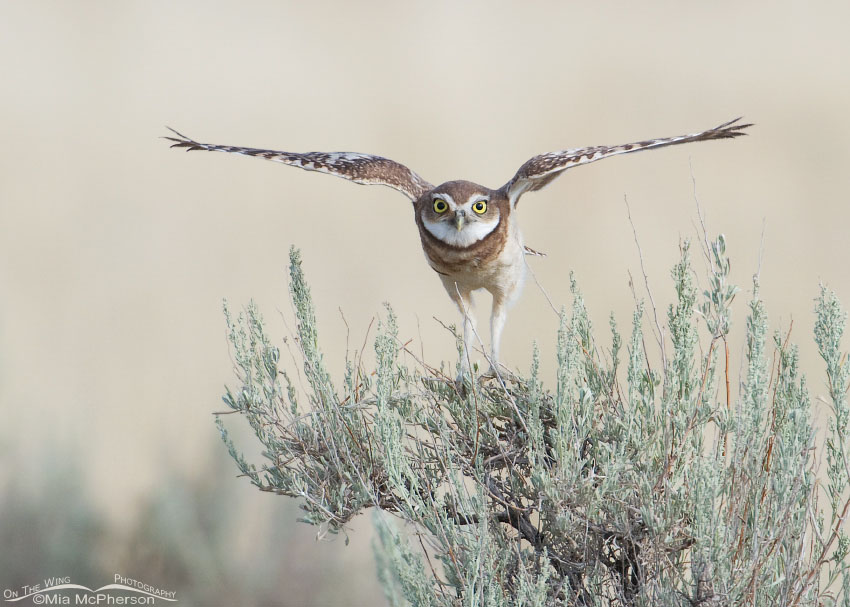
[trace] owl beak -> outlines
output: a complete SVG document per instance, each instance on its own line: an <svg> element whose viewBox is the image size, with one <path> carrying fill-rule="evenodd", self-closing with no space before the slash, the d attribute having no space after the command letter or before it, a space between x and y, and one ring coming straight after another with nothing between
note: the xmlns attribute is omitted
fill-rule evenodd
<svg viewBox="0 0 850 607"><path fill-rule="evenodd" d="M457 231L461 231L465 223L465 218L466 214L463 210L456 212L455 217L455 224Z"/></svg>

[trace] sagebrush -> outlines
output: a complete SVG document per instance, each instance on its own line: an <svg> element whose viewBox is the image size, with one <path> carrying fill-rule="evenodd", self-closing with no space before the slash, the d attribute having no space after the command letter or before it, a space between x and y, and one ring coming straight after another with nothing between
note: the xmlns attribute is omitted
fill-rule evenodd
<svg viewBox="0 0 850 607"><path fill-rule="evenodd" d="M798 349L783 332L771 333L755 277L745 322L746 348L740 381L729 372L742 364L729 355L730 305L740 290L729 283L729 261L723 236L705 243L709 288L699 293L687 241L671 274L676 294L663 322L650 322L651 337L645 337L643 303L637 303L628 336L622 337L612 317L606 347L594 331L575 280L571 313L562 312L557 339L556 384L546 389L538 378L542 363L535 352L529 375L469 382L459 391L452 370L431 367L411 354L398 339L395 315L387 306L375 338L376 369L364 370L359 358L348 361L342 382L334 383L322 360L312 300L297 251L291 250L291 294L297 325L294 343L304 368L286 371L281 364L280 347L267 336L258 309L250 303L236 319L224 306L240 386L225 393L224 402L248 420L263 448L263 464L246 462L218 419L221 434L241 472L262 490L300 499L305 521L335 534L366 509L374 509L379 538L376 551L380 577L391 605L579 605L583 606L806 605L850 605L850 580L846 559L850 543L841 526L848 511L848 363L840 344L846 317L833 293L822 287L816 303L815 343L826 364L831 410L827 436L818 440L812 426L812 397L798 370ZM296 389L292 373L303 373L307 389ZM709 337L700 340L700 323Z"/></svg>

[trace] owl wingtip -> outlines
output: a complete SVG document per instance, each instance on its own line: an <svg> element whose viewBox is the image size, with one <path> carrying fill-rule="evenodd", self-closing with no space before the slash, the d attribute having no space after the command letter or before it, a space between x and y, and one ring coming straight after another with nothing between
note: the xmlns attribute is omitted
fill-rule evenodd
<svg viewBox="0 0 850 607"><path fill-rule="evenodd" d="M524 246L524 251L525 255L545 257L548 255L546 253L535 250L527 246Z"/></svg>
<svg viewBox="0 0 850 607"><path fill-rule="evenodd" d="M175 129L169 126L165 125L165 128L173 133L177 138L166 136L162 137L164 138L176 141L195 142L191 138L181 133Z"/></svg>
<svg viewBox="0 0 850 607"><path fill-rule="evenodd" d="M749 134L741 131L755 125L753 123L737 124L743 119L743 115L715 127L715 130L721 132L727 136L734 137Z"/></svg>
<svg viewBox="0 0 850 607"><path fill-rule="evenodd" d="M169 126L165 125L165 128L174 133L177 137L167 136L160 137L162 138L175 143L170 144L170 148L185 148L187 152L202 149L199 144L195 141Z"/></svg>

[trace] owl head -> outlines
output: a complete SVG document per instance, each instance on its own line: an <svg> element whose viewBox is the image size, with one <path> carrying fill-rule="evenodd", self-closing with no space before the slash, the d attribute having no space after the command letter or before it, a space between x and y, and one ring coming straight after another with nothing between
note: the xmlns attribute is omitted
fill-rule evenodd
<svg viewBox="0 0 850 607"><path fill-rule="evenodd" d="M499 224L507 198L501 193L467 181L451 181L440 185L427 192L417 201L418 213L424 229L441 242L456 247L466 248L483 239L495 229Z"/></svg>

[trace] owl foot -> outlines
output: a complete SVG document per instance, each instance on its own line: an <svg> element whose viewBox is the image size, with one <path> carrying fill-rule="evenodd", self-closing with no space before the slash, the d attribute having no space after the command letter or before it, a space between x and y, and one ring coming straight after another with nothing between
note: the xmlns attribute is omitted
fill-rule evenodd
<svg viewBox="0 0 850 607"><path fill-rule="evenodd" d="M468 395L471 388L473 379L472 374L468 371L462 371L456 378L454 384L459 396L464 399Z"/></svg>
<svg viewBox="0 0 850 607"><path fill-rule="evenodd" d="M492 365L489 367L488 371L479 377L479 384L489 380L500 379L503 381L509 381L514 382L518 381L517 376L507 368L497 363L498 369Z"/></svg>
<svg viewBox="0 0 850 607"><path fill-rule="evenodd" d="M459 395L464 399L468 394L473 386L472 382L475 381L480 386L489 381L496 380L503 382L518 382L519 380L515 374L502 365L498 365L498 371L491 365L487 371L476 378L470 371L463 371L455 378L454 385Z"/></svg>

